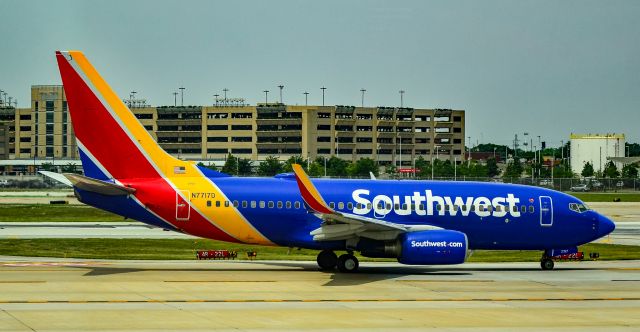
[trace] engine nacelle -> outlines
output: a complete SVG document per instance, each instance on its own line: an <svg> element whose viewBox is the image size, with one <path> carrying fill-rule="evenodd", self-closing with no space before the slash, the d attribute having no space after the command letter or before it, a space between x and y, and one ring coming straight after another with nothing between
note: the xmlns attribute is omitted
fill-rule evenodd
<svg viewBox="0 0 640 332"><path fill-rule="evenodd" d="M400 263L412 265L461 264L466 260L468 245L467 237L464 233L450 230L431 230L406 233L400 234L399 239L401 248L398 260Z"/></svg>
<svg viewBox="0 0 640 332"><path fill-rule="evenodd" d="M447 230L430 230L414 232L403 233L394 241L378 241L370 239L361 238L358 244L358 249L364 257L387 258L395 258L401 263L411 265L435 265L460 264L464 262L467 256L468 242L465 234L457 231Z"/></svg>

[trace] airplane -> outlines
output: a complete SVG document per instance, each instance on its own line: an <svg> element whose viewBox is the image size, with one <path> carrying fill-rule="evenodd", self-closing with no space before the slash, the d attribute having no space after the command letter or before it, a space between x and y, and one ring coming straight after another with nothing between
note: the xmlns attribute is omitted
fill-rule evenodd
<svg viewBox="0 0 640 332"><path fill-rule="evenodd" d="M462 264L473 250L542 250L540 263L543 270L554 269L554 254L576 252L578 246L605 236L614 230L615 225L609 218L591 209L577 198L551 189L512 184L446 181L355 179L309 178L301 165L293 165L293 173L279 174L273 177L235 177L175 158L162 149L80 51L57 51L56 56L67 99L84 175L43 172L72 187L79 202L155 226L200 237L229 242L271 246L297 247L318 250L317 261L320 270L358 271L359 262L354 253L359 252L363 257L391 258L408 265Z"/></svg>

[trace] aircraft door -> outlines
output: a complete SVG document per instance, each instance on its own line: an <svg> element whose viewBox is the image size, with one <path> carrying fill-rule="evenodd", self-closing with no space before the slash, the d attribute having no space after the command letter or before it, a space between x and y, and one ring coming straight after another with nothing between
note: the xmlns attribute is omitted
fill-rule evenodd
<svg viewBox="0 0 640 332"><path fill-rule="evenodd" d="M190 216L190 192L187 190L176 191L176 220L185 221L189 220Z"/></svg>
<svg viewBox="0 0 640 332"><path fill-rule="evenodd" d="M552 226L553 222L553 206L551 197L547 196L540 196L540 222L541 226Z"/></svg>

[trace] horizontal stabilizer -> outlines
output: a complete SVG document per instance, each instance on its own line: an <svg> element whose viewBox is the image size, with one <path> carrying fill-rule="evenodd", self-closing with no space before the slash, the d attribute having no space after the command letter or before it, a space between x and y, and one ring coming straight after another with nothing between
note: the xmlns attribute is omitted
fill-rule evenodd
<svg viewBox="0 0 640 332"><path fill-rule="evenodd" d="M133 194L136 190L133 188L123 186L113 183L95 179L77 174L69 173L65 173L63 174L45 171L40 171L40 173L58 181L66 185L78 188L82 190L101 194L109 196L123 196Z"/></svg>

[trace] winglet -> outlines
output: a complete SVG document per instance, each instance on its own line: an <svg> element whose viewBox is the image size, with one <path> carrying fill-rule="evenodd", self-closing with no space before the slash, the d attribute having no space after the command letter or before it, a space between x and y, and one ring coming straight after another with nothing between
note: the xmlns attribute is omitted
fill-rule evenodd
<svg viewBox="0 0 640 332"><path fill-rule="evenodd" d="M335 211L328 206L303 169L299 164L292 164L293 171L294 171L297 183L303 199L308 206L313 210L319 213L326 214L335 214Z"/></svg>

